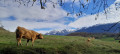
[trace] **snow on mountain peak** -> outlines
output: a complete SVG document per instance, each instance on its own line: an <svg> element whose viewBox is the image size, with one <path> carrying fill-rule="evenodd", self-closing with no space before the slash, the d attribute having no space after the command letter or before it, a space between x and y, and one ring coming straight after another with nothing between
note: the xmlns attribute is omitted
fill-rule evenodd
<svg viewBox="0 0 120 54"><path fill-rule="evenodd" d="M65 29L61 30L54 30L47 33L45 34L48 35L66 35L72 32L74 32L74 30L72 29Z"/></svg>

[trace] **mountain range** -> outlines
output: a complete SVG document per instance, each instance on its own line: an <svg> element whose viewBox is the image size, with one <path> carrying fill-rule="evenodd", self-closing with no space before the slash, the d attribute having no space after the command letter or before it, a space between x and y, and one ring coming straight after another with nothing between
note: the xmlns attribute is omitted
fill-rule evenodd
<svg viewBox="0 0 120 54"><path fill-rule="evenodd" d="M63 30L54 30L47 33L44 35L66 35L75 31L71 30L65 29Z"/></svg>
<svg viewBox="0 0 120 54"><path fill-rule="evenodd" d="M85 27L80 29L74 32L88 32L88 33L106 33L107 32L107 33L118 33L119 32L119 28L118 27L120 27L120 23L117 24L117 25L115 25L114 27L112 27L115 23L109 23L109 24L100 24L100 25L95 25L87 28ZM111 27L112 27L112 28ZM111 28L111 29L110 29ZM108 30L108 31L107 31Z"/></svg>
<svg viewBox="0 0 120 54"><path fill-rule="evenodd" d="M94 33L116 33L120 32L119 26L120 28L120 23L117 24L113 27L112 26L116 23L109 23L107 24L99 24L89 27L85 27L75 30L72 31L64 29L65 30L58 30L60 31L56 30L51 31L47 33L45 34L47 35L65 35L75 32L81 32ZM111 29L109 29L110 27ZM106 31L107 30L109 31ZM111 27L112 27L112 28L111 28Z"/></svg>

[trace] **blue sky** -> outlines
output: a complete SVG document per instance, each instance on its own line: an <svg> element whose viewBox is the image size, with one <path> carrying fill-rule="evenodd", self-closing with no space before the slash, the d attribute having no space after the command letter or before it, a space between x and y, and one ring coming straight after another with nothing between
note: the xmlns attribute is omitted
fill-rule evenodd
<svg viewBox="0 0 120 54"><path fill-rule="evenodd" d="M86 8L88 5L88 9L85 11L83 11L85 9L81 8L80 11L82 11L86 14L87 14L87 15L92 13L93 11L94 13L93 8L95 6L93 2L93 0L92 0L88 2L89 3L85 5L87 5ZM72 12L71 2L66 2L65 4L67 5L63 5L62 8L68 12ZM75 11L74 9L75 13L79 12L79 7L80 9L79 4L81 3L77 2L73 4ZM114 0L107 0L108 7L116 1ZM104 10L103 8L100 8L100 12ZM97 8L95 9L98 10L98 8L100 4L99 4ZM95 1L99 1L101 0L97 0ZM102 6L100 7L103 7L103 3ZM94 14L96 14L95 12Z"/></svg>
<svg viewBox="0 0 120 54"><path fill-rule="evenodd" d="M71 5L72 1L73 0L66 0L64 4L67 4L61 7L60 5L58 5L54 6L57 8L53 8L53 7L50 2L47 2L46 5L45 10L40 9L40 5L37 5L40 3L36 2L35 2L34 6L30 7L32 6L25 7L27 6L20 5L20 8L19 6L18 8L19 4L13 1L12 2L10 1L6 1L5 5L1 0L0 3L0 20L2 23L5 29L9 30L13 32L14 32L17 26L19 26L24 27L28 29L38 31L36 32L44 33L54 30L71 29L71 30L84 27L88 27L93 25L106 23L117 22L115 21L119 18L117 18L113 20L113 18L111 17L116 17L120 14L116 14L114 13L118 12L113 8L114 6L114 2L119 2L119 0L108 0L108 7L111 7L111 11L112 10L114 11L110 13L107 15L114 14L115 14L115 15L114 16L110 16L109 15L110 20L106 20L105 16L103 16L103 11L104 11L102 7L100 10L100 17L95 22L95 19L94 19L96 15L95 14L97 13L92 14L94 15L89 15L93 12L94 12L91 7L93 7L93 3L92 0L88 2L87 2L83 0L82 2L87 4L89 4L88 10L86 12L82 10L85 10L83 9L80 10L83 11L83 15L81 16L76 16L76 14L79 10L78 11L79 7L79 0L77 0L75 1L74 6L75 13L71 14L68 16L67 17L67 13L71 13L72 11ZM51 0L55 2L57 1L55 0ZM31 5L31 4L32 3L28 4ZM96 0L98 1L100 0ZM103 18L105 19L102 19Z"/></svg>

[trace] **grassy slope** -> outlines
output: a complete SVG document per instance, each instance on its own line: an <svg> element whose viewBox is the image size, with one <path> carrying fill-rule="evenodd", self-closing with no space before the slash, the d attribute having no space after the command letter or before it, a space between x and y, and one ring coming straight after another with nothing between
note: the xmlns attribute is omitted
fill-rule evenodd
<svg viewBox="0 0 120 54"><path fill-rule="evenodd" d="M35 41L34 46L34 47L31 46L31 42L29 42L29 46L24 45L26 44L26 40L24 39L22 39L23 46L21 46L17 47L16 44L15 34L13 33L7 32L9 31L0 30L0 54L120 54L120 44L116 42L105 41L97 40L96 39L91 41L92 42L88 43L86 42L87 38L74 36L75 37L71 36L48 36L44 35L44 39L39 40L41 39L39 39Z"/></svg>

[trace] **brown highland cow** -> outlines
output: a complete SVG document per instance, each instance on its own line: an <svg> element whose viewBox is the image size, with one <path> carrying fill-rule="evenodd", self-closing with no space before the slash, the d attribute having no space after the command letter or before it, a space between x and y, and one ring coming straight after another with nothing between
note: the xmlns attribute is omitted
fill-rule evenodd
<svg viewBox="0 0 120 54"><path fill-rule="evenodd" d="M28 47L28 43L30 39L32 42L32 47L34 42L36 39L43 39L43 37L41 33L40 34L34 31L25 29L25 28L18 26L16 30L16 34L17 44L19 47L19 44L22 45L21 42L21 40L22 38L27 39L27 44L26 44Z"/></svg>

